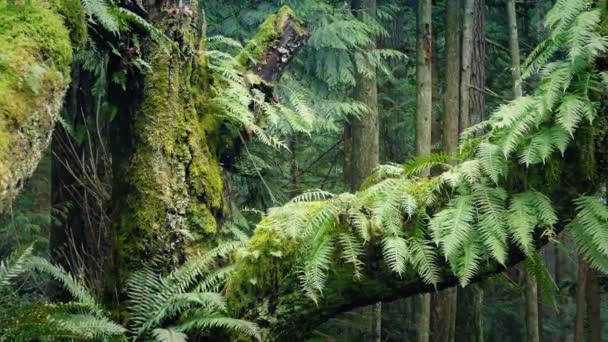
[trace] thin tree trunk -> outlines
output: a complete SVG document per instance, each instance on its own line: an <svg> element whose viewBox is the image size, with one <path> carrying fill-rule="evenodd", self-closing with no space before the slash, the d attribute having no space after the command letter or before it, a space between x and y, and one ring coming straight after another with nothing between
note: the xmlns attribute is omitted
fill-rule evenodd
<svg viewBox="0 0 608 342"><path fill-rule="evenodd" d="M382 303L380 302L373 305L373 307L372 338L372 342L381 342L382 340Z"/></svg>
<svg viewBox="0 0 608 342"><path fill-rule="evenodd" d="M531 274L527 274L525 278L526 294L526 305L527 339L528 342L540 342L539 323L538 298L538 289L537 282L535 276Z"/></svg>
<svg viewBox="0 0 608 342"><path fill-rule="evenodd" d="M471 69L473 50L473 30L475 10L475 0L464 0L464 11L462 37L462 52L461 75L461 83L460 92L461 96L460 103L460 119L459 126L461 131L469 127L470 125L470 97Z"/></svg>
<svg viewBox="0 0 608 342"><path fill-rule="evenodd" d="M369 75L362 73L356 73L356 84L353 94L354 99L367 105L370 112L359 118L353 118L350 124L345 129L345 137L350 137L350 155L344 164L350 164L350 169L347 174L349 176L351 191L355 192L379 164L380 151L379 142L379 126L377 82L375 74ZM364 21L376 17L376 0L352 0L351 7L355 16ZM382 307L382 303L377 303L369 308L372 322L371 331L372 341L381 341ZM375 49L376 45L373 41L366 49L371 50ZM345 144L349 143L345 139Z"/></svg>
<svg viewBox="0 0 608 342"><path fill-rule="evenodd" d="M597 271L589 267L587 269L586 296L587 304L588 334L588 342L601 342L602 338L601 303L601 292L598 275Z"/></svg>
<svg viewBox="0 0 608 342"><path fill-rule="evenodd" d="M576 304L575 334L575 342L583 342L586 340L584 338L585 334L584 330L585 324L586 298L587 276L588 275L586 262L580 256L579 258L577 281Z"/></svg>
<svg viewBox="0 0 608 342"><path fill-rule="evenodd" d="M520 65L520 53L518 35L516 11L515 4L515 0L508 0L507 5L508 19L510 36L509 43L509 47L511 58L511 69L513 84L513 93L515 99L522 96L521 74Z"/></svg>
<svg viewBox="0 0 608 342"><path fill-rule="evenodd" d="M452 156L456 156L458 148L460 101L460 70L461 52L460 47L461 24L460 20L461 4L461 0L454 0L446 2L446 86L444 107L443 128L443 142L445 152Z"/></svg>
<svg viewBox="0 0 608 342"><path fill-rule="evenodd" d="M418 156L431 154L432 108L432 65L433 61L432 40L432 4L431 0L419 0L418 7L417 64L417 109L416 132L416 153ZM431 297L428 293L418 297L417 310L417 342L428 342L430 335Z"/></svg>
<svg viewBox="0 0 608 342"><path fill-rule="evenodd" d="M430 0L419 0L418 23L417 56L417 109L416 132L416 154L419 156L430 154L431 150L432 106L432 76L431 65L433 61L431 21L432 5Z"/></svg>

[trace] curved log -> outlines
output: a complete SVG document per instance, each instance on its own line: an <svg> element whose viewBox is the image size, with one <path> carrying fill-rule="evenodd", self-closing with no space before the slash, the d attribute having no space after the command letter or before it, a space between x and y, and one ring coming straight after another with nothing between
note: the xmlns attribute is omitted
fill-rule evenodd
<svg viewBox="0 0 608 342"><path fill-rule="evenodd" d="M8 207L25 180L31 176L48 145L69 81L69 73L72 57L72 51L69 30L65 27L63 18L41 1L32 1L27 4L10 4L0 0L0 212Z"/></svg>

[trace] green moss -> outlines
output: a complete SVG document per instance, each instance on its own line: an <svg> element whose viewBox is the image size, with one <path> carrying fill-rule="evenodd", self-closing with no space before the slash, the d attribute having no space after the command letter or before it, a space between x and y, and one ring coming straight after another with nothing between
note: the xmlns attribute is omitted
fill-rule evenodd
<svg viewBox="0 0 608 342"><path fill-rule="evenodd" d="M289 239L271 226L262 221L249 241L247 250L237 256L235 270L228 289L228 298L231 309L238 313L245 308L250 307L251 303L259 302L259 298L270 298L277 294L283 286L290 286L298 282L281 281L282 278L293 270L293 264L296 248L296 244L294 240ZM261 313L255 313L258 318Z"/></svg>
<svg viewBox="0 0 608 342"><path fill-rule="evenodd" d="M130 187L121 222L116 229L121 243L121 254L136 261L150 255L182 255L206 248L213 244L217 230L216 218L222 213L223 182L220 165L209 146L199 111L206 101L204 92L191 91L206 77L199 69L200 63L188 52L194 49L194 37L187 34L181 44L153 45L147 53L151 71L145 75L143 99L134 119L135 148L130 160L127 183ZM189 231L193 239L186 239L185 231ZM159 242L159 236L163 236L166 241Z"/></svg>
<svg viewBox="0 0 608 342"><path fill-rule="evenodd" d="M286 20L295 16L292 10L289 6L285 5L275 14L269 15L260 26L256 34L237 57L237 61L244 66L248 64L250 59L260 62L263 54L272 43L278 39L279 39L283 31ZM303 29L298 21L296 24L296 29L303 33Z"/></svg>
<svg viewBox="0 0 608 342"><path fill-rule="evenodd" d="M32 172L48 140L48 134L52 128L66 87L68 83L72 52L68 31L61 16L52 11L46 2L33 0L23 4L9 4L4 0L0 0L0 189L0 193Z"/></svg>

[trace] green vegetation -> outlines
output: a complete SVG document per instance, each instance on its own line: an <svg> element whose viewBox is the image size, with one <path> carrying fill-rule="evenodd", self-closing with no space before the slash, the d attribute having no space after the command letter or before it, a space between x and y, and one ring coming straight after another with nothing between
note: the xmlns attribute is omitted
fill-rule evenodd
<svg viewBox="0 0 608 342"><path fill-rule="evenodd" d="M246 341L362 340L475 341L496 339L538 341L548 339L599 342L602 337L601 301L608 265L607 147L608 41L606 1L562 0L502 4L482 0L401 2L392 0L338 1L312 0L255 2L250 0L193 2L122 2L111 0L0 0L0 241L0 340L155 341L217 340ZM24 183L38 164L38 170L31 183Z"/></svg>

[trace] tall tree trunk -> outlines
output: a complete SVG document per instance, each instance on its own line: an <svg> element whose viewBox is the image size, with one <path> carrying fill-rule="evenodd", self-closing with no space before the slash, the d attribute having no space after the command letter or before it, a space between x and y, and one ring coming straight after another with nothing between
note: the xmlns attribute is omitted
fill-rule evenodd
<svg viewBox="0 0 608 342"><path fill-rule="evenodd" d="M486 63L485 48L485 0L465 0L464 16L463 20L462 63L461 86L460 85L461 96L460 100L461 106L459 127L461 131L480 122L485 118L485 93L481 90L485 89L486 79L485 67ZM483 341L483 319L481 315L483 299L483 290L477 284L458 289L457 326L456 341Z"/></svg>
<svg viewBox="0 0 608 342"><path fill-rule="evenodd" d="M446 85L444 101L444 109L442 121L443 127L443 151L451 156L456 157L458 149L459 133L460 91L460 65L461 57L460 44L461 24L460 20L461 4L460 0L446 1L446 28L445 32L446 48ZM432 294L431 341L444 342L453 341L455 337L456 314L457 308L457 289L449 289Z"/></svg>
<svg viewBox="0 0 608 342"><path fill-rule="evenodd" d="M483 293L480 287L476 285L470 285L458 292L458 309L456 321L456 327L455 342L483 342L483 332L481 322L483 321L482 314Z"/></svg>
<svg viewBox="0 0 608 342"><path fill-rule="evenodd" d="M417 37L417 108L416 131L416 154L419 156L431 154L432 108L432 65L433 61L432 38L432 4L431 0L419 0L417 18L418 23L417 28L418 32ZM431 297L428 293L418 297L417 312L417 342L428 342L430 335Z"/></svg>
<svg viewBox="0 0 608 342"><path fill-rule="evenodd" d="M575 331L575 342L585 342L585 323L586 301L587 275L588 277L587 267L588 267L586 263L582 257L579 257L577 276L576 306Z"/></svg>
<svg viewBox="0 0 608 342"><path fill-rule="evenodd" d="M446 1L446 84L443 123L443 142L445 152L454 157L456 156L458 148L459 128L460 98L460 83L461 51L460 47L461 23L461 0Z"/></svg>
<svg viewBox="0 0 608 342"><path fill-rule="evenodd" d="M475 0L473 28L473 34L470 83L469 94L469 116L471 126L479 123L485 119L485 106L486 54L486 35L485 31L486 27L485 21L486 13L486 0Z"/></svg>
<svg viewBox="0 0 608 342"><path fill-rule="evenodd" d="M511 58L511 68L513 87L513 93L515 99L523 95L521 80L520 61L520 54L515 0L507 0L507 8L509 31L509 47ZM528 273L525 277L526 301L525 305L527 334L527 342L540 342L540 321L539 310L538 285L535 276Z"/></svg>
<svg viewBox="0 0 608 342"><path fill-rule="evenodd" d="M526 298L526 316L527 338L527 342L540 342L539 320L538 291L538 287L536 279L533 274L526 274L525 278Z"/></svg>
<svg viewBox="0 0 608 342"><path fill-rule="evenodd" d="M345 164L351 167L347 174L350 178L351 191L355 192L379 164L380 154L378 100L377 82L375 72L371 75L357 72L356 77L356 85L352 95L354 99L367 105L369 112L359 118L352 118L350 124L345 129L345 138L349 138L349 142L345 140L345 144L350 144L350 154ZM362 21L375 20L376 14L376 0L352 0L351 7L354 15ZM377 303L367 308L371 318L371 335L373 341L381 341L382 313L382 303ZM370 50L375 49L376 45L373 40L366 48Z"/></svg>
<svg viewBox="0 0 608 342"><path fill-rule="evenodd" d="M521 72L520 67L520 52L518 34L515 0L507 0L507 9L509 29L509 49L511 57L511 69L513 85L513 95L515 99L522 96Z"/></svg>
<svg viewBox="0 0 608 342"><path fill-rule="evenodd" d="M601 290L599 282L599 276L598 272L590 267L588 267L587 270L586 295L587 307L588 329L588 342L601 342L602 338L601 302Z"/></svg>
<svg viewBox="0 0 608 342"><path fill-rule="evenodd" d="M366 179L379 164L379 128L377 82L375 74L371 75L367 75L363 73L357 73L356 78L356 85L353 94L353 98L365 104L369 107L369 113L360 117L352 119L350 130L351 144L351 177L350 181L351 185L351 190L356 191L364 180ZM353 0L351 4L354 14L362 20L366 20L366 18L375 18L376 12L376 0ZM366 49L373 50L376 44L372 42Z"/></svg>
<svg viewBox="0 0 608 342"><path fill-rule="evenodd" d="M473 53L473 35L474 27L475 5L475 0L464 0L464 10L462 36L462 58L461 62L460 113L460 117L459 126L461 131L469 127L470 125L470 88L472 71L471 69Z"/></svg>

